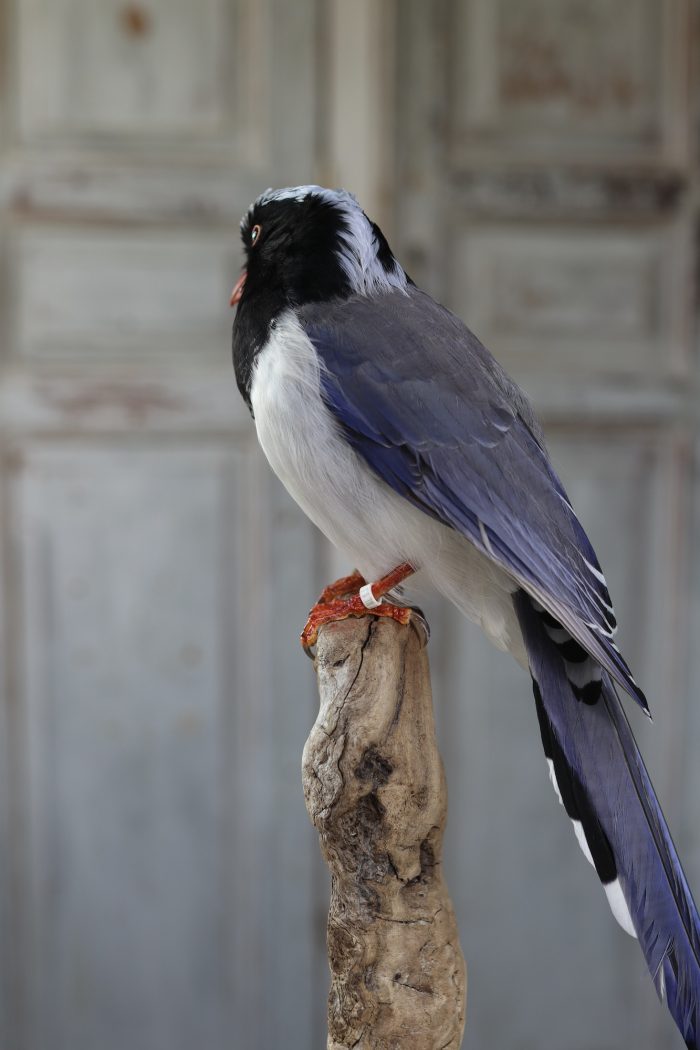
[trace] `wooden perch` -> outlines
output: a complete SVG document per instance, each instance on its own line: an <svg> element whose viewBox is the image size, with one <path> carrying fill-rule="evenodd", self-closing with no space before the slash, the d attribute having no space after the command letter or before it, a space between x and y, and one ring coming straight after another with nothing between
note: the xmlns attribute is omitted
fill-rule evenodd
<svg viewBox="0 0 700 1050"><path fill-rule="evenodd" d="M447 806L445 777L435 737L428 663L422 630L368 617L328 625L320 631L316 661L321 710L303 751L303 781L307 809L320 836L322 853L331 871L332 882L328 929L328 951L332 980L328 1006L328 1050L458 1050L461 1044L465 1011L466 973L454 913L442 873L441 856Z"/></svg>

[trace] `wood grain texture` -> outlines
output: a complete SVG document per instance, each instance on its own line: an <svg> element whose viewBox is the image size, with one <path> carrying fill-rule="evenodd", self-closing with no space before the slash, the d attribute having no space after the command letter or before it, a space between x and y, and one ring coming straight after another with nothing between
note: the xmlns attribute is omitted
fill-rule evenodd
<svg viewBox="0 0 700 1050"><path fill-rule="evenodd" d="M442 872L442 840L447 814L446 782L435 735L427 653L419 630L368 618L329 625L320 632L316 667L321 701L319 714L303 753L303 780L307 808L321 839L321 850L333 876L328 924L328 950L332 979L328 1010L328 1048L443 1050L459 1050L464 1026L466 974L454 913Z"/></svg>

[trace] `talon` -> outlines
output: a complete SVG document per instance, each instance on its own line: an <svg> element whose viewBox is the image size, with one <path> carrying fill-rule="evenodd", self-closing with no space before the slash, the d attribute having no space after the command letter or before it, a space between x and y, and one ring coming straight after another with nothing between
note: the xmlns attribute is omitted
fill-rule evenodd
<svg viewBox="0 0 700 1050"><path fill-rule="evenodd" d="M316 602L316 605L326 604L335 599L357 592L366 582L363 576L355 570L352 574L338 579L323 589Z"/></svg>
<svg viewBox="0 0 700 1050"><path fill-rule="evenodd" d="M421 608L417 606L410 606L412 614L411 620L415 626L419 625L423 632L425 645L429 642L431 633L430 626L425 614Z"/></svg>
<svg viewBox="0 0 700 1050"><path fill-rule="evenodd" d="M375 608L369 609L363 603L358 594L350 598L338 599L322 604L315 605L310 612L309 617L300 637L301 645L310 656L310 649L316 644L320 627L328 623L340 621L352 617L374 616L390 618L403 625L407 625L411 621L412 611L409 607L403 607L383 602Z"/></svg>
<svg viewBox="0 0 700 1050"><path fill-rule="evenodd" d="M409 563L403 563L375 583L370 585L357 573L339 580L325 588L310 613L300 637L301 644L308 655L312 655L309 650L316 644L319 628L327 623L339 621L347 618L370 615L388 617L403 625L407 625L411 621L412 612L410 608L395 605L382 601L382 596L398 585L415 571ZM340 597L361 584L361 592L350 597ZM367 598L370 594L372 599L372 608L368 607Z"/></svg>

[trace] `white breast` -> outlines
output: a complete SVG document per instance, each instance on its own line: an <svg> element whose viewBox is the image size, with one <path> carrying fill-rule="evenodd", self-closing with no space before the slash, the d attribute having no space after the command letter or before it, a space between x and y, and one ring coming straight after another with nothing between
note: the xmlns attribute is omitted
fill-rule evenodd
<svg viewBox="0 0 700 1050"><path fill-rule="evenodd" d="M305 513L370 582L404 561L409 561L470 618L481 625L500 649L521 644L510 597L515 585L465 538L416 509L377 477L345 440L320 394L321 366L315 349L291 311L278 320L257 359L251 386L251 400L259 442L273 470Z"/></svg>

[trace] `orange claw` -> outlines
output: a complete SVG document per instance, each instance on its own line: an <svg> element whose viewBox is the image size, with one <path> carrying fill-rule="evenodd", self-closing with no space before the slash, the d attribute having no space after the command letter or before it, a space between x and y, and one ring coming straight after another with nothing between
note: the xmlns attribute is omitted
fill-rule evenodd
<svg viewBox="0 0 700 1050"><path fill-rule="evenodd" d="M364 586L365 581L358 573L342 578L324 589L318 601L311 611L300 638L301 643L307 654L317 640L319 628L326 623L338 621L354 616L372 615L389 617L405 626L411 620L411 609L383 602L382 597L402 582L415 571L409 563L402 563L371 586L370 596L377 604L369 608L358 593L350 597L341 597L357 586Z"/></svg>
<svg viewBox="0 0 700 1050"><path fill-rule="evenodd" d="M320 627L328 623L342 620L350 617L373 616L379 616L388 617L403 625L407 625L411 619L412 609L383 602L375 608L369 609L364 605L358 594L348 598L334 599L323 604L318 604L313 607L300 637L301 644L307 651L316 644Z"/></svg>
<svg viewBox="0 0 700 1050"><path fill-rule="evenodd" d="M352 593L356 593L366 582L365 578L355 570L352 574L338 579L323 589L317 600L316 605L326 604L334 599L342 597Z"/></svg>

